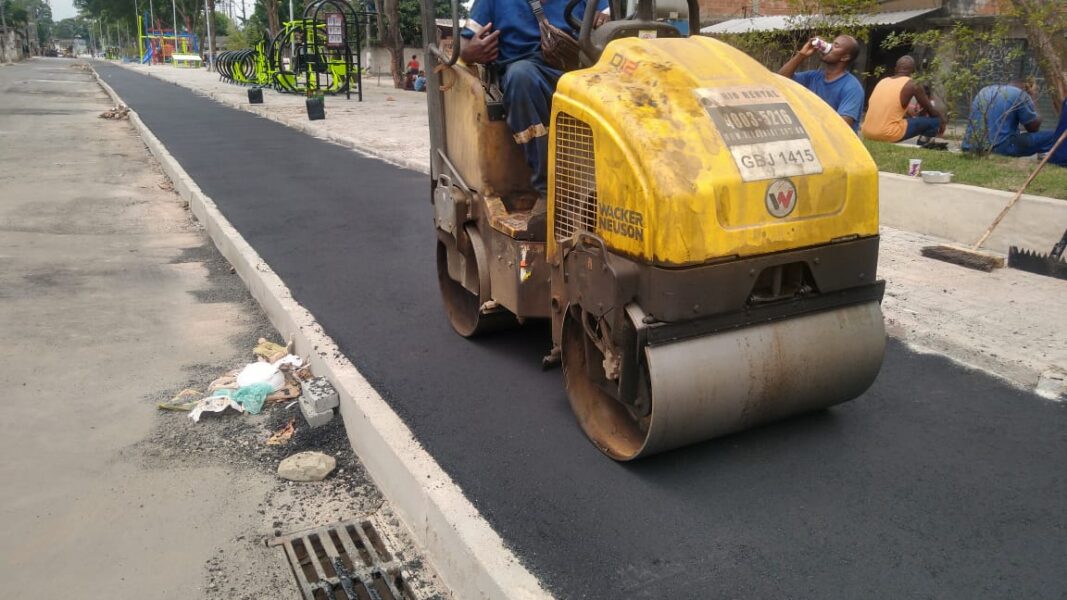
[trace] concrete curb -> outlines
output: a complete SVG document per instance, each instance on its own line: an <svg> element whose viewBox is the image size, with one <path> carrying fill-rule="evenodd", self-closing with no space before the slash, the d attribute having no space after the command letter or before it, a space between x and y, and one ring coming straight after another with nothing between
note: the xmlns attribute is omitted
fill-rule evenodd
<svg viewBox="0 0 1067 600"><path fill-rule="evenodd" d="M343 354L310 313L292 298L290 290L234 228L132 109L128 117L196 216L222 254L228 259L278 331L292 335L300 355L309 355L313 371L329 379L340 394L340 410L352 447L432 564L456 598L496 598L535 599L552 598L519 560L428 452L419 445L410 430ZM94 69L93 73L100 85L117 104L123 101Z"/></svg>
<svg viewBox="0 0 1067 600"><path fill-rule="evenodd" d="M882 172L879 178L880 218L882 224L898 229L934 236L966 245L974 244L1012 197L1014 193L961 184L926 184L917 178ZM1024 194L984 245L984 249L1006 254L1011 245L1047 253L1063 234L1067 221L1067 201L1039 196Z"/></svg>

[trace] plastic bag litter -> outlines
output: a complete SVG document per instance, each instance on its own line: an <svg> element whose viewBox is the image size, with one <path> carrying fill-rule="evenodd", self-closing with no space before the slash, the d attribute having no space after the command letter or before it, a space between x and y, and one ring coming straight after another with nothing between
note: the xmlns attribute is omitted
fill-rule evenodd
<svg viewBox="0 0 1067 600"><path fill-rule="evenodd" d="M284 366L298 369L303 365L303 361L300 357L293 355L287 355L273 363L257 362L246 365L236 376L236 382L239 389L255 383L267 382L272 385L272 391L276 391L285 386L285 378L280 369Z"/></svg>
<svg viewBox="0 0 1067 600"><path fill-rule="evenodd" d="M266 382L259 382L233 390L225 389L216 390L213 395L228 398L243 407L244 412L251 414L259 414L262 410L266 399L272 390L271 384Z"/></svg>
<svg viewBox="0 0 1067 600"><path fill-rule="evenodd" d="M273 363L274 366L280 369L284 366L290 366L295 369L298 369L302 367L304 363L303 359L296 355L288 354Z"/></svg>
<svg viewBox="0 0 1067 600"><path fill-rule="evenodd" d="M247 387L253 384L266 382L272 386L271 391L279 389L286 383L283 375L276 366L270 363L262 362L251 363L244 367L236 377L236 382L239 388Z"/></svg>
<svg viewBox="0 0 1067 600"><path fill-rule="evenodd" d="M244 412L244 408L230 397L223 395L215 395L202 398L190 412L189 416L194 422L198 422L202 413L209 412L219 413L231 408L239 412Z"/></svg>
<svg viewBox="0 0 1067 600"><path fill-rule="evenodd" d="M210 394L219 389L237 389L238 385L237 386L236 378L238 371L234 369L222 375L210 383L207 389L207 393Z"/></svg>

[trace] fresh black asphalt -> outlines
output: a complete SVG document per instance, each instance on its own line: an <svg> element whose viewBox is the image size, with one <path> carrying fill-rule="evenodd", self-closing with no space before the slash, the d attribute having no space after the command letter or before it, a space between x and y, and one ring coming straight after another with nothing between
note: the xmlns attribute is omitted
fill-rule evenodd
<svg viewBox="0 0 1067 600"><path fill-rule="evenodd" d="M570 414L558 371L541 372L539 360L550 344L546 327L534 326L473 343L455 336L445 321L436 289L433 228L427 176L370 159L248 113L227 108L175 85L101 63L99 73L139 115L391 405L532 572L561 598L1061 598L1067 590L1067 408L1016 390L992 378L891 343L883 370L873 388L860 399L834 409L630 464L612 463L586 441ZM326 98L327 120L331 106L345 100Z"/></svg>

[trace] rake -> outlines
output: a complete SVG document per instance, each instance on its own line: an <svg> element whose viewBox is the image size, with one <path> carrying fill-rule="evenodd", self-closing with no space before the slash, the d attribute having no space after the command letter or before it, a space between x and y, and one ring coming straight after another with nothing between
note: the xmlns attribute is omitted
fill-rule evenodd
<svg viewBox="0 0 1067 600"><path fill-rule="evenodd" d="M1010 210L1018 201L1028 186L1042 169L1051 157L1067 138L1067 129L1059 137L1046 155L976 243L968 249L951 246L928 246L920 249L923 256L986 272L1006 266L1003 257L980 252L979 250ZM1024 250L1017 251L1018 257L1015 262L1019 264L1033 265L1041 271L1031 271L1043 274L1050 274L1058 269L1056 262L1063 263L1059 259L1063 251L1063 239L1057 246L1061 251L1054 257L1047 257ZM1017 267L1030 272L1030 268ZM1013 247L1012 251L1018 250Z"/></svg>
<svg viewBox="0 0 1067 600"><path fill-rule="evenodd" d="M1067 262L1063 258L1064 251L1067 246L1067 229L1059 241L1052 249L1047 256L1033 251L1012 246L1009 248L1008 263L1009 267L1051 277L1067 280Z"/></svg>

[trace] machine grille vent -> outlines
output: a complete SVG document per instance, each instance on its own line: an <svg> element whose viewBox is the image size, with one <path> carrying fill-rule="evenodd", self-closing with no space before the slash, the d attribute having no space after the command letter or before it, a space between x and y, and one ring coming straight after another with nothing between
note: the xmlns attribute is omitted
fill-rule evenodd
<svg viewBox="0 0 1067 600"><path fill-rule="evenodd" d="M577 231L595 231L597 212L596 183L592 130L587 124L561 111L556 118L555 197L554 234L557 241L568 239Z"/></svg>

